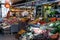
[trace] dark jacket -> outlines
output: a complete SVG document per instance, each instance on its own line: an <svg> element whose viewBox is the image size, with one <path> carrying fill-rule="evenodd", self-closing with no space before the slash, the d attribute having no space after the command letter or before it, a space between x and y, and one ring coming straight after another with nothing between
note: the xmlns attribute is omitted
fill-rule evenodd
<svg viewBox="0 0 60 40"><path fill-rule="evenodd" d="M28 20L25 22L19 21L18 26L19 31L22 29L26 30L28 28L26 27L28 24Z"/></svg>

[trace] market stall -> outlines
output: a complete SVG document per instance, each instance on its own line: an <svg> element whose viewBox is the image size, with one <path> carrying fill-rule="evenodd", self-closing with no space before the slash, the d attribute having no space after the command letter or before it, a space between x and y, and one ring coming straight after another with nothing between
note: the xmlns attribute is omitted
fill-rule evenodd
<svg viewBox="0 0 60 40"><path fill-rule="evenodd" d="M28 25L30 26L27 27L27 31L22 30L24 31L20 31L17 33L21 35L19 38L20 38L23 40L23 38L27 40L58 40L60 32L59 33L60 29L59 26L60 28L59 24L60 26L60 21L51 22L47 23L45 23L42 25L38 22L36 22L39 20L35 20L37 21L34 21ZM22 38L21 37L22 35ZM27 37L28 37L28 38L27 39Z"/></svg>

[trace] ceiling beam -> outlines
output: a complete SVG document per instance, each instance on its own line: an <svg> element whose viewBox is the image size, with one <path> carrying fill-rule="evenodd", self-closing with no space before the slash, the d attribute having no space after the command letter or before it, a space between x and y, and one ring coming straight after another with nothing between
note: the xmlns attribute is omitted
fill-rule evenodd
<svg viewBox="0 0 60 40"><path fill-rule="evenodd" d="M19 1L11 4L14 5L24 3L26 2L26 0L24 1Z"/></svg>

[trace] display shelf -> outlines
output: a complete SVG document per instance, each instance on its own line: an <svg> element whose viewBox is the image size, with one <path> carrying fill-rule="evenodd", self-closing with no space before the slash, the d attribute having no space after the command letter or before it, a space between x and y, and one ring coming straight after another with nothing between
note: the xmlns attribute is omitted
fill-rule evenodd
<svg viewBox="0 0 60 40"><path fill-rule="evenodd" d="M59 2L60 0L59 1L55 1L43 2L40 4L35 4L38 5L50 4L57 2Z"/></svg>
<svg viewBox="0 0 60 40"><path fill-rule="evenodd" d="M28 2L15 5L11 5L14 6L22 6L20 5L28 6L32 6L33 5L34 6L46 4L51 4L52 3L59 2L60 0L52 1L35 1L37 0ZM33 3L35 4L32 4Z"/></svg>

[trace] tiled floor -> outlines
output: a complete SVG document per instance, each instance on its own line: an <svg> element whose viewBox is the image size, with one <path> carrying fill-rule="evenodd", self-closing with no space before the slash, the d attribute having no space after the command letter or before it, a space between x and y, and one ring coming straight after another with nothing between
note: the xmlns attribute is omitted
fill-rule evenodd
<svg viewBox="0 0 60 40"><path fill-rule="evenodd" d="M18 40L16 39L15 39L14 35L7 34L3 35L0 34L0 40Z"/></svg>

